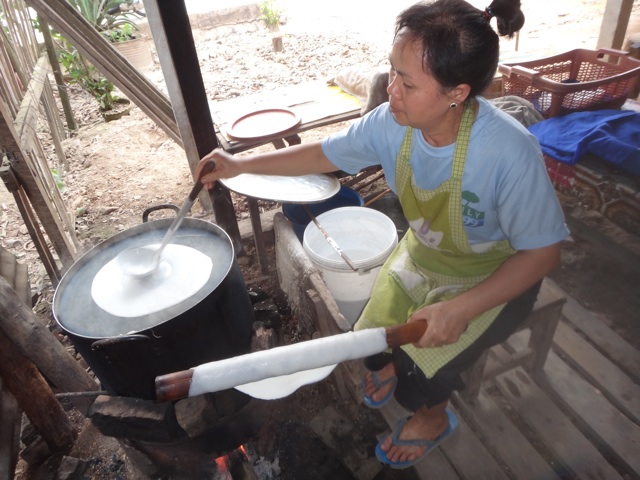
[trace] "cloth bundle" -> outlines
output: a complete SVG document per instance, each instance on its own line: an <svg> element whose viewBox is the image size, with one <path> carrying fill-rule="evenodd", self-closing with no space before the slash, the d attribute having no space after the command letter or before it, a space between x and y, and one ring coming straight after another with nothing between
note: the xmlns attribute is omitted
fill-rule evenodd
<svg viewBox="0 0 640 480"><path fill-rule="evenodd" d="M578 112L564 116L554 117L537 123L528 127L529 131L537 137L544 153L562 162L572 165L576 163L586 154L590 154L608 162L615 164L617 168L633 174L640 174L640 113L632 111L612 110L600 110L596 111Z"/></svg>

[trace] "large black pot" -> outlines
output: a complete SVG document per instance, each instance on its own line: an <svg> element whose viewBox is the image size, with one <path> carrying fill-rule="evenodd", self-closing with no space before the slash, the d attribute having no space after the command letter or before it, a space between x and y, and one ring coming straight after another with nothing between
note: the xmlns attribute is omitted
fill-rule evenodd
<svg viewBox="0 0 640 480"><path fill-rule="evenodd" d="M53 303L54 317L108 392L115 395L155 400L155 376L191 368L204 363L249 352L254 312L248 293L234 254L233 244L227 234L215 224L192 218L186 218L171 242L194 248L212 259L213 265L208 281L196 293L174 305L154 313L128 318L111 314L99 306L92 296L91 287L96 274L122 251L128 248L160 243L171 222L171 218L144 223L120 233L99 244L76 261L62 279L55 292Z"/></svg>

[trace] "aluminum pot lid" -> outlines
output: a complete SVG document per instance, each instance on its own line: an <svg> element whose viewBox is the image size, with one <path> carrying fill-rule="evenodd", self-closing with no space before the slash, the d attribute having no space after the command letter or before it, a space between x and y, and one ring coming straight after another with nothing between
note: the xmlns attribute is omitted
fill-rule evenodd
<svg viewBox="0 0 640 480"><path fill-rule="evenodd" d="M97 272L92 282L91 295L99 307L113 315L130 318L152 314L174 306L195 294L208 280L212 267L212 259L193 247L174 244L167 244L157 266L150 274L141 277L133 276L123 268L117 257L106 264ZM159 249L160 244L148 245L151 250Z"/></svg>
<svg viewBox="0 0 640 480"><path fill-rule="evenodd" d="M63 329L78 336L100 339L141 332L166 322L184 313L203 300L220 285L227 275L235 260L232 242L226 233L215 224L187 217L175 234L171 244L167 245L161 264L157 271L147 277L137 278L124 275L117 266L116 258L119 253L129 248L159 244L171 223L172 219L164 219L142 224L120 233L99 244L77 260L63 277L55 292L53 304L54 317Z"/></svg>
<svg viewBox="0 0 640 480"><path fill-rule="evenodd" d="M295 203L315 203L323 201L336 195L340 189L341 185L339 181L334 175L324 174L314 174L299 176L286 176L268 175L242 174L229 179L220 179L221 183L229 189L237 193L258 199L278 202Z"/></svg>

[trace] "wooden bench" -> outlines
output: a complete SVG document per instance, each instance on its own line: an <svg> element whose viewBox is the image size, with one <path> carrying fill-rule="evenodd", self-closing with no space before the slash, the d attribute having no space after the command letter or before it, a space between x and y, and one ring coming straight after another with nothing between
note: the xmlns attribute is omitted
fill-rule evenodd
<svg viewBox="0 0 640 480"><path fill-rule="evenodd" d="M552 344L553 338L566 298L543 281L537 300L531 313L517 331L529 329L531 333L527 348L512 353L509 358L502 358L500 363L494 362L487 369L487 362L491 349L487 350L463 376L466 388L459 394L464 401L472 403L479 393L482 383L516 367L521 366L534 375L541 372ZM312 278L313 288L306 292L312 301L317 316L316 326L322 336L345 332L349 327L331 302L327 302L328 290L320 278ZM358 402L362 400L361 381L364 370L361 361L351 361L340 365L336 371L337 388L344 397L347 393Z"/></svg>
<svg viewBox="0 0 640 480"><path fill-rule="evenodd" d="M280 212L274 218L274 229L276 236L276 261L281 285L298 314L304 327L322 337L348 332L352 328L341 313L319 272L314 267L295 234L291 224ZM527 347L514 353L508 358L502 358L501 364L491 362L490 368L486 368L490 349L463 375L467 387L462 393L464 400L471 401L478 396L482 382L521 365L534 375L541 371L547 358L566 298L560 291L552 287L550 282L543 281L537 300L532 311L518 331L529 329L531 333ZM336 386L343 397L350 396L357 402L362 402L362 393L361 382L364 371L362 361L355 360L341 363L335 371Z"/></svg>
<svg viewBox="0 0 640 480"><path fill-rule="evenodd" d="M470 369L463 374L463 378L466 388L460 393L460 397L467 402L473 402L477 397L480 391L482 382L492 379L499 375L519 366L523 366L533 375L541 372L552 344L554 336L566 299L562 294L551 288L547 282L543 281L537 300L531 313L519 328L516 333L526 329L530 329L530 338L526 348L515 352L508 358L487 368L487 362L491 349L486 350Z"/></svg>

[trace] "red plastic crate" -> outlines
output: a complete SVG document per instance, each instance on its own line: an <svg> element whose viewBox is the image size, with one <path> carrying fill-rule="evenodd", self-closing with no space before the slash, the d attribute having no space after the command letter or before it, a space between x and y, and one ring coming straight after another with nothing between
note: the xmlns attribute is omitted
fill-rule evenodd
<svg viewBox="0 0 640 480"><path fill-rule="evenodd" d="M640 61L633 58L626 52L608 49L595 50L577 49L559 55L517 64L499 64L498 69L502 76L502 94L518 96L530 101L545 118L553 117L579 111L620 108L631 93L636 91L636 86L640 78Z"/></svg>

